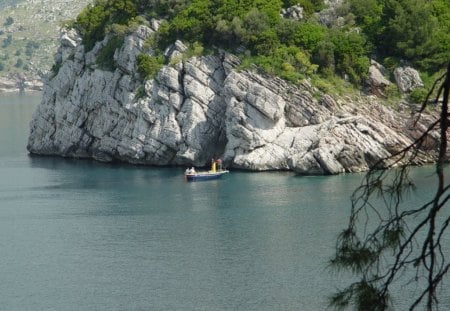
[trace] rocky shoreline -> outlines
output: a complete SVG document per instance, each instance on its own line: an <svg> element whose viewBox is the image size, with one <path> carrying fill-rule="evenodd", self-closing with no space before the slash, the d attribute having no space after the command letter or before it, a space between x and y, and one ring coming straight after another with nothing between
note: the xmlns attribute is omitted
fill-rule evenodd
<svg viewBox="0 0 450 311"><path fill-rule="evenodd" d="M222 157L227 167L259 171L266 170L292 170L301 174L333 174L364 171L381 159L395 153L412 142L417 135L417 129L411 127L413 117L391 110L380 104L375 96L333 97L323 93L306 81L299 85L293 85L282 80L249 70L238 70L239 60L234 55L221 51L215 55L194 57L181 61L181 56L187 48L179 41L166 50L166 55L173 63L162 68L154 79L142 82L137 72L136 56L142 53L152 53L144 49L144 40L157 29L141 25L136 32L126 37L123 46L113 55L117 67L113 72L102 70L96 65L96 57L109 38L97 43L92 51L86 52L78 35L73 31L64 32L56 59L61 61L60 71L45 84L42 102L34 114L27 148L31 153L69 157L92 158L101 161L123 161L136 164L155 165L206 166L214 158ZM433 141L438 138L430 136L430 147L417 158L417 164L434 161ZM424 117L418 126L423 128L432 122L433 117Z"/></svg>
<svg viewBox="0 0 450 311"><path fill-rule="evenodd" d="M44 87L44 82L38 77L26 77L22 75L10 75L6 77L0 77L0 94L5 93L11 93L32 92L38 92L43 91Z"/></svg>

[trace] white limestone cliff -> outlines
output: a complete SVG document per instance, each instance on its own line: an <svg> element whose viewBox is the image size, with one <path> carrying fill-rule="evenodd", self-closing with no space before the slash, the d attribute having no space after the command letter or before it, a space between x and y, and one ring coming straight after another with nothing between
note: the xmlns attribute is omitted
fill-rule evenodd
<svg viewBox="0 0 450 311"><path fill-rule="evenodd" d="M380 159L394 153L411 142L415 132L407 128L407 119L377 103L373 96L357 100L337 99L322 93L307 82L295 86L284 81L248 70L236 70L239 60L233 55L223 52L214 55L190 58L162 68L153 80L141 82L137 71L136 56L141 53L152 53L144 48L144 42L155 30L141 25L136 32L126 37L123 45L114 55L117 66L114 72L99 69L95 58L108 39L98 43L91 51L86 52L77 34L72 31L65 32L56 60L62 62L58 73L50 79L44 89L43 98L33 117L28 144L30 153L71 157L90 157L100 161L122 161L139 164L156 165L184 165L207 166L213 157L222 157L227 167L255 170L293 170L302 174L331 174L364 171ZM165 52L170 60L179 59L185 48L180 41ZM432 161L431 153L421 157L418 161Z"/></svg>

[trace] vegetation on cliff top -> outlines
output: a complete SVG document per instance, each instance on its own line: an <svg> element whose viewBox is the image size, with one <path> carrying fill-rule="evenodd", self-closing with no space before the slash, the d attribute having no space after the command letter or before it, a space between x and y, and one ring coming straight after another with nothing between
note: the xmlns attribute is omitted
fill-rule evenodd
<svg viewBox="0 0 450 311"><path fill-rule="evenodd" d="M113 25L135 25L137 17L164 19L154 42L163 48L178 38L188 43L199 42L204 46L214 46L235 52L240 50L247 63L255 63L266 71L280 76L288 80L296 81L315 72L328 77L334 75L344 76L353 83L358 84L365 78L369 64L369 56L377 59L391 69L404 61L429 74L436 72L450 57L450 3L446 0L348 0L337 10L341 18L327 26L319 23L315 13L324 8L323 0L152 0L96 0L78 16L73 26L82 34L84 43L89 49L111 31ZM303 7L305 17L300 21L282 18L279 11L298 3Z"/></svg>

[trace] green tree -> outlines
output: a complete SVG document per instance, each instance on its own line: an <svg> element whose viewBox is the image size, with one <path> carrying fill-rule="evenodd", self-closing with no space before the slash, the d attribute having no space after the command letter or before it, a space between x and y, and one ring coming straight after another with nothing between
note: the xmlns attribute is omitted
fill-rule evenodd
<svg viewBox="0 0 450 311"><path fill-rule="evenodd" d="M18 58L15 65L13 65L17 68L19 68L23 67L24 63L22 59L20 58Z"/></svg>
<svg viewBox="0 0 450 311"><path fill-rule="evenodd" d="M106 33L107 26L114 24L127 24L132 18L136 17L138 12L136 7L136 3L132 0L95 0L93 4L87 6L78 16L74 24L74 26L80 33L83 39L83 44L90 50L96 42L102 40Z"/></svg>
<svg viewBox="0 0 450 311"><path fill-rule="evenodd" d="M174 17L170 24L170 33L172 40L179 37L187 39L189 41L199 41L203 42L205 41L209 42L214 28L214 25L210 8L210 1L202 0L195 0L190 3L191 4Z"/></svg>
<svg viewBox="0 0 450 311"><path fill-rule="evenodd" d="M279 0L251 0L247 2L249 3L248 8L252 8L255 7L260 11L264 13L268 18L270 24L273 26L277 25L280 19L280 13L282 6L282 2ZM242 2L246 2L245 0Z"/></svg>
<svg viewBox="0 0 450 311"><path fill-rule="evenodd" d="M281 45L275 49L268 55L263 54L249 58L244 58L244 66L251 64L256 64L266 72L270 74L279 76L291 82L297 82L301 79L316 72L317 70L317 65L312 64L310 61L310 56L300 48L293 46L287 46Z"/></svg>
<svg viewBox="0 0 450 311"><path fill-rule="evenodd" d="M264 36L264 33L270 29L269 20L268 16L263 12L256 8L252 8L245 16L243 19L243 31L241 39L250 49L253 49L255 45L261 36Z"/></svg>
<svg viewBox="0 0 450 311"><path fill-rule="evenodd" d="M279 45L279 40L277 35L276 34L275 30L270 28L258 34L255 41L251 42L253 51L257 54L265 54L265 55L273 53L273 52Z"/></svg>
<svg viewBox="0 0 450 311"><path fill-rule="evenodd" d="M8 18L7 16L5 23L4 21L4 26L7 26L5 27L12 25L14 23L14 19L10 16Z"/></svg>
<svg viewBox="0 0 450 311"><path fill-rule="evenodd" d="M319 65L319 71L326 76L331 76L335 71L335 47L333 43L329 41L324 40L324 41L319 42L313 55L314 62Z"/></svg>
<svg viewBox="0 0 450 311"><path fill-rule="evenodd" d="M378 0L349 0L350 7L350 11L354 14L357 25L361 27L368 38L373 42L375 42L380 34L380 32L383 28L383 25L381 23L381 16L383 9L383 4Z"/></svg>
<svg viewBox="0 0 450 311"><path fill-rule="evenodd" d="M416 61L422 68L429 69L433 71L440 67L443 64L450 58L450 1L442 0L435 0L431 2L431 8L433 16L435 16L438 22L439 27L431 32L431 38L428 40L426 48L429 52L430 56L422 58Z"/></svg>
<svg viewBox="0 0 450 311"><path fill-rule="evenodd" d="M426 48L429 39L433 29L437 28L437 20L432 16L430 4L424 1L400 0L386 0L381 22L384 28L380 36L380 41L378 47L380 52L389 54L395 56L400 56L412 61L417 58L425 57L428 52Z"/></svg>
<svg viewBox="0 0 450 311"><path fill-rule="evenodd" d="M26 45L25 54L30 57L33 55L34 51L40 47L40 44L38 42L32 41L28 41Z"/></svg>
<svg viewBox="0 0 450 311"><path fill-rule="evenodd" d="M383 58L406 60L421 69L433 72L437 71L450 57L450 2L445 0L348 0L349 8L356 22L356 26L360 28L374 47L374 52Z"/></svg>
<svg viewBox="0 0 450 311"><path fill-rule="evenodd" d="M223 19L229 21L231 21L234 17L238 17L241 18L248 12L248 8L243 7L243 3L241 1L237 0L225 0L221 1L213 1L213 5L215 9L216 15L219 19Z"/></svg>
<svg viewBox="0 0 450 311"><path fill-rule="evenodd" d="M124 38L120 35L112 37L99 52L96 61L97 64L102 70L113 71L116 69L116 63L114 59L114 55L117 49L118 49L122 46Z"/></svg>
<svg viewBox="0 0 450 311"><path fill-rule="evenodd" d="M366 78L367 72L369 65L369 61L367 54L366 42L365 38L356 32L332 31L330 39L334 46L334 56L336 72L342 75L348 75L350 80L354 83L358 84Z"/></svg>
<svg viewBox="0 0 450 311"><path fill-rule="evenodd" d="M8 33L7 38L3 39L2 46L4 48L8 47L12 42L13 40L13 38L11 34L9 34Z"/></svg>
<svg viewBox="0 0 450 311"><path fill-rule="evenodd" d="M285 44L298 46L303 48L311 52L316 49L319 43L324 40L327 30L324 26L315 23L307 22L301 22L290 20L282 20L277 28L277 33L281 42Z"/></svg>
<svg viewBox="0 0 450 311"><path fill-rule="evenodd" d="M410 306L410 310L418 309L431 311L437 309L439 302L440 287L450 267L448 243L446 236L450 222L448 211L450 196L450 185L444 175L444 165L448 161L447 150L450 115L448 109L450 85L450 62L445 73L434 85L440 84L434 103L438 105L441 97L440 117L412 144L375 164L366 175L362 184L353 194L351 212L348 227L339 235L336 246L336 254L331 261L332 267L353 272L358 280L332 296L329 303L339 309L348 308L352 303L357 310L371 311L376 310L381 311L390 309L390 296L389 291L394 282L401 280L405 271L412 271L415 275L414 281L418 283L417 292ZM420 148L425 145L432 131L439 132L438 153L436 165L437 189L432 199L423 205L402 207L401 203L407 191L414 190L414 183L407 171L420 152ZM428 101L424 101L421 111L425 109ZM386 169L398 167L393 172Z"/></svg>
<svg viewBox="0 0 450 311"><path fill-rule="evenodd" d="M280 18L281 7L288 7L299 3L307 11L307 15L323 7L323 0L159 0L95 0L92 4L82 11L74 23L74 27L81 33L84 45L89 50L108 33L117 33L117 29L125 29L122 34L133 25L135 19L154 17L165 19L158 31L152 38L152 47L162 50L179 38L187 43L199 42L207 48L213 46L233 51L242 46L254 56L264 56L264 67L268 68L268 60L272 59L274 64L271 70L285 72L278 64L277 53L290 47L299 48L305 56L319 66L319 72L328 75L336 73L342 77L347 77L353 84L358 84L366 78L369 62L368 55L375 54L395 67L400 60L406 60L424 70L428 70L430 76L450 55L450 2L446 0L347 0L341 8L341 13L347 14L345 25L335 25L329 29L308 18L300 22ZM285 67L290 72L300 68L287 61ZM32 49L27 46L26 54L31 55Z"/></svg>
<svg viewBox="0 0 450 311"><path fill-rule="evenodd" d="M96 42L104 38L106 24L109 17L109 12L105 9L106 5L106 0L97 0L92 4L87 6L78 16L75 22L75 27L79 32L83 38L83 42L88 49L92 48Z"/></svg>
<svg viewBox="0 0 450 311"><path fill-rule="evenodd" d="M146 80L154 78L158 71L162 68L164 59L160 56L153 56L146 54L142 54L138 55L137 60L138 70L142 77L142 78Z"/></svg>
<svg viewBox="0 0 450 311"><path fill-rule="evenodd" d="M428 91L424 88L415 88L409 95L409 99L414 103L419 104L423 103L426 99L428 94Z"/></svg>
<svg viewBox="0 0 450 311"><path fill-rule="evenodd" d="M152 17L162 17L167 19L171 19L181 11L188 6L188 0L137 0L137 7L139 14L143 14Z"/></svg>

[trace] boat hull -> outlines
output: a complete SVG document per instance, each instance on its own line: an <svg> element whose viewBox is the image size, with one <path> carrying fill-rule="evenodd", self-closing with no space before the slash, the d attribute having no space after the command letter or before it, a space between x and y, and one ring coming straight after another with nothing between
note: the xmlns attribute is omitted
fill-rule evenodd
<svg viewBox="0 0 450 311"><path fill-rule="evenodd" d="M191 174L185 174L185 177L187 181L202 181L213 180L221 178L224 174L228 173L228 171L224 170L225 171L215 172L202 172Z"/></svg>

